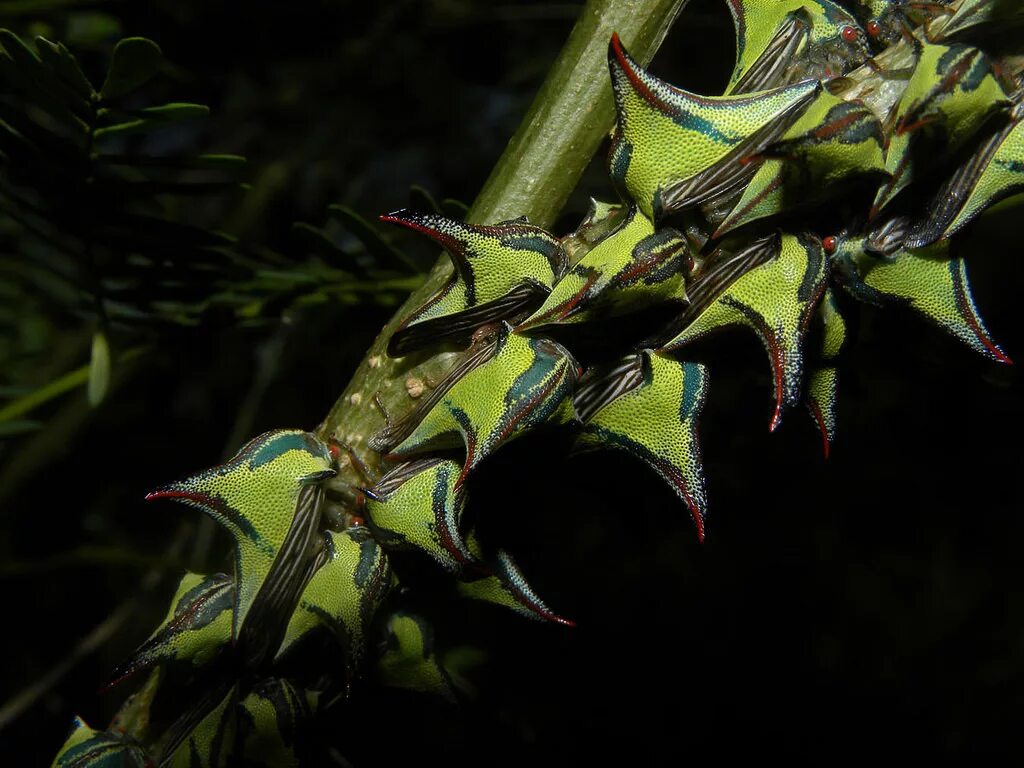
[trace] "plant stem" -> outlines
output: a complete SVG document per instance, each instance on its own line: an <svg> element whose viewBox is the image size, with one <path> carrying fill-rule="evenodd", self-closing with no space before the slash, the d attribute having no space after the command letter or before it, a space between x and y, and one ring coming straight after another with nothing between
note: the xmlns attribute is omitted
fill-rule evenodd
<svg viewBox="0 0 1024 768"><path fill-rule="evenodd" d="M607 68L608 40L616 30L630 51L644 66L650 61L686 0L593 0L585 5L569 38L524 119L485 184L466 218L470 223L490 223L523 215L539 226L549 227L553 222L614 121L614 104Z"/></svg>
<svg viewBox="0 0 1024 768"><path fill-rule="evenodd" d="M526 215L532 223L545 227L551 225L614 121L613 99L607 69L607 45L613 31L618 33L633 56L643 64L648 63L687 0L589 0L521 125L509 143L468 214L467 222L490 223ZM419 288L415 290L381 332L317 433L343 441L374 472L380 469L379 456L368 448L365 441L385 424L385 417L374 403L376 394L386 403L390 416L401 416L416 403L407 390L441 378L453 361L453 353L441 354L427 360L407 358L391 359L386 354L386 343L400 320L438 291L448 279L452 269L449 258L442 256ZM345 471L339 481L363 484L367 480Z"/></svg>

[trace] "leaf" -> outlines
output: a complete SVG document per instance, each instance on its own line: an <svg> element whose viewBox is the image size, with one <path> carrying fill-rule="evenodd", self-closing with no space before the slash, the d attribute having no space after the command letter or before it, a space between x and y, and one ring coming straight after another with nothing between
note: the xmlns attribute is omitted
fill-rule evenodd
<svg viewBox="0 0 1024 768"><path fill-rule="evenodd" d="M8 17L27 16L37 16L41 14L68 9L77 5L86 5L85 0L5 0L0 3L0 16Z"/></svg>
<svg viewBox="0 0 1024 768"><path fill-rule="evenodd" d="M0 44L9 55L13 61L19 65L21 71L26 75L38 77L43 68L39 59L16 34L7 29L0 29Z"/></svg>
<svg viewBox="0 0 1024 768"><path fill-rule="evenodd" d="M37 146L20 132L5 122L0 115L0 149L9 157L16 157L23 161L27 158L34 160L42 160L42 154Z"/></svg>
<svg viewBox="0 0 1024 768"><path fill-rule="evenodd" d="M208 116L210 111L208 106L199 104L183 102L173 102L162 105L142 109L140 113L144 118L163 120L167 122L188 119L193 119Z"/></svg>
<svg viewBox="0 0 1024 768"><path fill-rule="evenodd" d="M7 56L0 56L4 78L13 86L21 90L25 98L47 112L59 122L71 125L83 133L88 129L83 119L89 115L90 108L88 102L60 80L53 71L43 65L38 57L18 36L3 28L0 32L0 43Z"/></svg>
<svg viewBox="0 0 1024 768"><path fill-rule="evenodd" d="M85 365L68 373L30 393L11 402L0 409L0 424L12 420L82 384L87 380L88 371Z"/></svg>
<svg viewBox="0 0 1024 768"><path fill-rule="evenodd" d="M149 167L188 170L213 170L229 172L240 171L248 162L245 157L235 155L219 154L212 154L193 156L157 156L114 154L101 154L96 159L109 165L119 165L137 167Z"/></svg>
<svg viewBox="0 0 1024 768"><path fill-rule="evenodd" d="M184 120L203 118L209 115L209 108L204 105L188 103L170 103L165 105L129 112L117 110L101 109L98 114L100 119L108 118L121 119L127 118L124 122L120 122L100 128L94 134L97 139L107 136L146 130L155 127Z"/></svg>
<svg viewBox="0 0 1024 768"><path fill-rule="evenodd" d="M100 92L101 99L105 101L122 97L144 84L156 74L162 64L162 51L153 41L139 37L121 39L116 45L108 73Z"/></svg>
<svg viewBox="0 0 1024 768"><path fill-rule="evenodd" d="M412 185L409 189L409 208L413 210L442 214L442 210L434 198L428 190L421 186L417 185Z"/></svg>
<svg viewBox="0 0 1024 768"><path fill-rule="evenodd" d="M460 220L464 220L470 209L468 204L453 198L445 198L441 203L441 213L451 218Z"/></svg>
<svg viewBox="0 0 1024 768"><path fill-rule="evenodd" d="M87 394L89 404L93 407L98 406L105 397L109 387L111 366L110 352L108 340L102 331L98 331L93 335L91 357L89 368Z"/></svg>
<svg viewBox="0 0 1024 768"><path fill-rule="evenodd" d="M86 138L83 132L79 137L80 141L77 145L69 142L66 137L54 132L51 128L55 125L53 120L48 120L49 126L45 127L28 116L23 107L16 108L7 103L0 101L0 123L17 132L25 140L35 146L38 151L30 154L32 165L50 165L58 169L69 163L74 163ZM0 70L12 65L10 60L0 55ZM26 157L16 154L12 158L25 164ZM38 181L45 182L49 177Z"/></svg>
<svg viewBox="0 0 1024 768"><path fill-rule="evenodd" d="M418 265L405 254L384 240L380 233L369 224L363 217L347 206L336 204L329 206L329 211L344 224L349 231L364 245L369 253L383 263L396 263L415 272L421 271Z"/></svg>
<svg viewBox="0 0 1024 768"><path fill-rule="evenodd" d="M236 240L223 232L214 231L176 221L170 221L154 216L130 212L119 212L107 219L105 225L97 228L97 233L113 242L108 243L121 250L130 250L133 244L142 243L151 252L173 252L187 247L212 249L230 247Z"/></svg>
<svg viewBox="0 0 1024 768"><path fill-rule="evenodd" d="M0 421L0 439L14 436L38 430L42 426L42 422L31 420L15 420L4 422Z"/></svg>
<svg viewBox="0 0 1024 768"><path fill-rule="evenodd" d="M66 85L85 100L92 100L96 95L92 86L82 71L73 55L62 43L54 43L42 37L36 37L34 42L40 58Z"/></svg>
<svg viewBox="0 0 1024 768"><path fill-rule="evenodd" d="M307 223L295 222L292 226L292 233L301 244L340 268L347 269L358 266L352 256L337 246L323 230Z"/></svg>
<svg viewBox="0 0 1024 768"><path fill-rule="evenodd" d="M130 180L111 186L111 194L118 194L126 195L131 199L140 199L146 196L162 194L170 194L182 196L189 195L203 195L214 194L233 189L246 189L245 185L236 180L206 181L184 181Z"/></svg>
<svg viewBox="0 0 1024 768"><path fill-rule="evenodd" d="M117 17L99 10L82 10L74 13L72 17L73 21L67 31L69 42L79 46L107 51L111 42L119 40L124 36L122 23ZM83 0L76 1L84 5L100 6L105 3L98 3L93 0L90 4Z"/></svg>

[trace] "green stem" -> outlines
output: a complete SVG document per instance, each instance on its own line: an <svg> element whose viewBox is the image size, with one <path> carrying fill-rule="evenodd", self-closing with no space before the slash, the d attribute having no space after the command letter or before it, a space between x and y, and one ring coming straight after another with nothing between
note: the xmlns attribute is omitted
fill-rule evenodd
<svg viewBox="0 0 1024 768"><path fill-rule="evenodd" d="M466 218L473 223L489 223L524 215L540 227L551 226L614 121L614 106L607 66L608 43L613 32L618 32L626 47L644 65L648 64L687 0L593 0L585 5L569 38L524 119L485 184Z"/></svg>
<svg viewBox="0 0 1024 768"><path fill-rule="evenodd" d="M86 383L89 376L90 364L85 364L34 390L10 402L0 409L0 423L8 422L23 416L40 406ZM119 358L119 363L126 363L139 356L146 349L142 347L136 347L125 352Z"/></svg>
<svg viewBox="0 0 1024 768"><path fill-rule="evenodd" d="M525 215L538 226L551 226L599 145L614 123L614 105L607 68L607 45L612 33L617 32L631 52L643 65L649 62L687 0L589 0L526 116L484 186L466 218L475 223L494 222ZM453 353L441 354L425 361L407 358L391 359L386 354L386 343L402 318L437 292L450 277L451 265L448 257L441 257L424 282L403 305L380 333L350 382L317 432L344 442L374 471L380 469L379 457L367 447L366 440L385 424L385 417L374 404L376 394L385 403L392 417L402 415L414 405L413 395L421 385L439 379L452 363ZM367 481L350 472L342 479L353 484Z"/></svg>

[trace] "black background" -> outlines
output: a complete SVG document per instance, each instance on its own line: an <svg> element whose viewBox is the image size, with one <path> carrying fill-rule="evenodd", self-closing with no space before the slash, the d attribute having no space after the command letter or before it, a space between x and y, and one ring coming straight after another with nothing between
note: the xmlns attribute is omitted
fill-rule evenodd
<svg viewBox="0 0 1024 768"><path fill-rule="evenodd" d="M679 500L645 467L613 454L563 459L565 445L542 438L507 447L473 479L471 503L553 609L578 621L575 631L537 624L482 606L428 596L421 603L437 615L439 643L484 648L488 659L475 676L477 700L459 709L414 696L367 689L328 730L334 744L357 766L417 759L456 764L678 763L700 758L786 758L793 762L1017 756L1024 691L1024 578L1018 553L1024 543L1020 498L1022 407L1019 371L988 362L907 311L849 308L854 340L842 373L838 442L828 463L807 414L791 411L776 435L767 432L771 406L769 366L756 340L738 332L695 350L711 367L711 392L702 428L710 512L703 546ZM574 4L434 2L353 3L293 0L287 4L164 2L99 5L128 34L152 37L176 66L172 93L213 107L202 145L249 156L267 199L242 236L277 246L287 241L293 220L319 221L328 203L344 202L369 217L405 205L409 184L422 184L438 196L471 201L525 110L579 10ZM189 509L142 503L146 490L220 460L248 383L256 373L267 330L222 329L179 333L164 341L157 360L142 369L2 502L3 695L4 701L32 682L133 591ZM318 424L391 310L322 306L298 314L249 431ZM169 582L121 631L1 734L4 764L45 764L58 747L73 712L102 725L127 691L96 694L111 668L150 632L174 586ZM1024 355L1017 315L1022 266L1018 219L1013 209L991 217L963 238L978 306L1009 355ZM656 57L651 71L673 83L709 94L721 91L733 61L731 24L723 2L694 0ZM565 233L583 213L588 195L612 196L599 156L557 227ZM85 562L65 555L90 545L119 546L141 562ZM68 13L46 17L58 39L74 31ZM97 73L102 45L82 57ZM224 568L225 542L219 541L215 563ZM24 32L27 18L3 21Z"/></svg>

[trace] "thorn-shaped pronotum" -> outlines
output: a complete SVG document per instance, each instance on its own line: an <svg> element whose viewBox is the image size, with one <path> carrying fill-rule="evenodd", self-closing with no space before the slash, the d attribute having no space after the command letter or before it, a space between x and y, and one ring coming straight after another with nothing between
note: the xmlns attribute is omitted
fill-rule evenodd
<svg viewBox="0 0 1024 768"><path fill-rule="evenodd" d="M613 36L608 55L617 112L617 122L610 155L611 178L623 195L633 199L643 214L658 223L663 216L690 208L738 189L756 170L742 161L779 137L820 88L819 82L812 80L749 95L717 97L705 97L672 87L647 73L627 54L617 36Z"/></svg>
<svg viewBox="0 0 1024 768"><path fill-rule="evenodd" d="M199 508L224 527L233 540L235 551L235 599L232 636L237 642L250 612L260 599L268 612L267 622L284 626L307 579L320 542L318 534L322 496L321 482L334 475L333 457L327 445L310 433L298 430L275 430L253 439L225 464L209 469L185 480L162 487L148 494L147 499L173 498ZM254 627L254 643L262 644L264 632ZM260 654L273 653L275 649L260 649Z"/></svg>
<svg viewBox="0 0 1024 768"><path fill-rule="evenodd" d="M544 338L529 338L515 333L506 325L501 329L493 355L464 374L428 403L429 408L417 413L411 421L415 426L404 440L389 449L389 455L397 460L440 449L465 447L466 458L456 486L461 485L467 474L483 460L505 443L547 424L564 424L573 418L571 392L576 376L577 363L561 345Z"/></svg>
<svg viewBox="0 0 1024 768"><path fill-rule="evenodd" d="M212 661L218 651L232 641L232 619L235 600L235 581L225 574L201 575L187 572L181 580L165 619L150 636L115 672L114 680L110 685L156 664L170 662L186 662L195 667L202 667Z"/></svg>
<svg viewBox="0 0 1024 768"><path fill-rule="evenodd" d="M818 306L815 318L819 326L820 342L815 361L808 374L804 402L821 434L824 457L828 458L835 435L839 372L836 361L846 341L846 324L840 313L832 289L826 289L825 294ZM826 253L830 253L832 240L825 244Z"/></svg>
<svg viewBox="0 0 1024 768"><path fill-rule="evenodd" d="M771 362L775 393L775 406L770 424L772 431L780 424L783 408L798 403L803 372L803 340L810 319L825 288L828 275L827 264L820 241L805 233L800 235L784 234L778 239L775 254L769 261L748 271L733 282L688 323L682 331L664 345L661 351L672 352L713 332L732 326L744 326L755 332L765 348Z"/></svg>
<svg viewBox="0 0 1024 768"><path fill-rule="evenodd" d="M455 268L452 277L438 293L403 320L389 341L388 350L392 356L400 356L427 346L435 346L445 341L467 342L477 327L507 319L538 306L565 270L567 257L558 240L544 230L521 219L483 226L467 224L438 215L401 210L381 217L385 221L403 226L425 235L445 249Z"/></svg>
<svg viewBox="0 0 1024 768"><path fill-rule="evenodd" d="M757 171L728 215L713 234L718 237L750 222L809 206L850 191L850 183L858 180L877 181L886 177L883 148L885 141L881 123L871 110L859 103L848 102L823 90L806 110L778 140L768 145L756 156L749 157L747 162L758 163Z"/></svg>
<svg viewBox="0 0 1024 768"><path fill-rule="evenodd" d="M606 448L622 450L645 462L667 482L686 504L696 525L699 539L704 540L706 501L698 431L699 418L706 398L708 377L705 367L695 363L677 362L646 350L639 354L627 358L606 375L595 379L579 391L578 406L584 426L576 444L583 450Z"/></svg>
<svg viewBox="0 0 1024 768"><path fill-rule="evenodd" d="M892 178L879 189L872 211L873 216L890 204L898 194L926 171L971 140L985 124L1007 110L1010 104L1009 96L994 72L991 60L977 48L956 44L948 46L930 44L915 40L916 62L912 74L887 126L889 138L884 167Z"/></svg>
<svg viewBox="0 0 1024 768"><path fill-rule="evenodd" d="M280 658L299 651L308 637L316 633L327 632L336 640L339 651L339 658L348 678L352 678L361 666L366 650L368 630L377 610L393 586L393 576L389 559L369 530L363 526L352 526L341 532L326 531L322 533L323 545L317 569L302 592L277 654Z"/></svg>
<svg viewBox="0 0 1024 768"><path fill-rule="evenodd" d="M834 270L845 289L858 299L879 305L892 304L905 304L985 356L1000 362L1009 363L1010 359L992 339L976 308L971 292L964 259L950 255L949 241L941 241L925 248L911 249L902 247L902 239L898 236L882 250L875 235L840 236L833 256Z"/></svg>
<svg viewBox="0 0 1024 768"><path fill-rule="evenodd" d="M669 300L685 300L684 268L690 258L688 243L680 233L668 227L656 231L653 223L633 205L617 230L598 243L558 282L541 307L531 316L518 326L519 330L557 324L574 324L590 320L623 315Z"/></svg>
<svg viewBox="0 0 1024 768"><path fill-rule="evenodd" d="M104 768L108 766L118 766L118 768L149 768L154 764L141 746L122 734L112 731L98 731L90 727L77 715L73 720L70 733L52 763L52 768Z"/></svg>
<svg viewBox="0 0 1024 768"><path fill-rule="evenodd" d="M907 238L905 245L913 249L929 245L939 239L947 239L960 231L989 207L1006 198L1024 190L1024 105L1017 105L1013 111L1013 120L981 144L960 166L936 194L931 204L928 218L917 226Z"/></svg>

